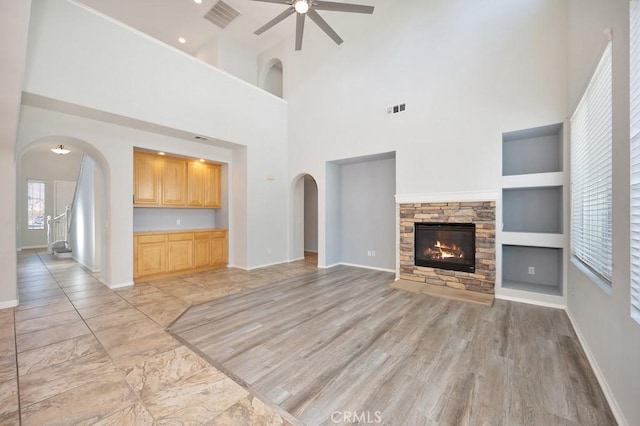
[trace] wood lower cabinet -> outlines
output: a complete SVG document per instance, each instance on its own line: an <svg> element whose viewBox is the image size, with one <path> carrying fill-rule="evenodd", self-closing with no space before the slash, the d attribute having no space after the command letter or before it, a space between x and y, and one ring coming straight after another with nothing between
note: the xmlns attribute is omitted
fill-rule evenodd
<svg viewBox="0 0 640 426"><path fill-rule="evenodd" d="M134 282L140 282L147 280L218 268L226 266L228 259L228 234L226 230L201 230L189 232L143 233L134 235Z"/></svg>
<svg viewBox="0 0 640 426"><path fill-rule="evenodd" d="M166 235L141 235L135 237L134 252L134 278L141 276L145 276L166 273L166 263L167 255Z"/></svg>
<svg viewBox="0 0 640 426"><path fill-rule="evenodd" d="M182 233L178 234L168 234L167 253L167 271L172 272L192 269L194 266L194 233Z"/></svg>
<svg viewBox="0 0 640 426"><path fill-rule="evenodd" d="M194 267L198 268L207 266L212 264L211 257L212 249L211 232L200 232L194 234Z"/></svg>

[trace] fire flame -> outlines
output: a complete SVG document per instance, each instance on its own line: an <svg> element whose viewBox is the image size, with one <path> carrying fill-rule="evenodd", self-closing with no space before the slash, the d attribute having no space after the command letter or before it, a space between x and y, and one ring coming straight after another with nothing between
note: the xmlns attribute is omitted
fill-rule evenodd
<svg viewBox="0 0 640 426"><path fill-rule="evenodd" d="M436 260L451 258L464 259L464 251L460 247L453 243L449 245L443 244L439 241L437 241L432 248L428 248L424 250L423 255L428 258Z"/></svg>

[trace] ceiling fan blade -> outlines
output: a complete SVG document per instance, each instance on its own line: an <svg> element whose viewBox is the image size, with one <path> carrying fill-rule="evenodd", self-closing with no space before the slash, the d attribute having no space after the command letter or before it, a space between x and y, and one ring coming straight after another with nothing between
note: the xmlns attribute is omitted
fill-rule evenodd
<svg viewBox="0 0 640 426"><path fill-rule="evenodd" d="M360 5L354 4L332 2L322 1L313 1L313 8L318 10L335 11L345 12L358 13L372 14L374 10L373 6ZM263 0L257 0L260 1L265 1Z"/></svg>
<svg viewBox="0 0 640 426"><path fill-rule="evenodd" d="M263 33L267 30L279 23L292 14L295 13L295 8L291 7L286 10L264 25L255 31L254 34L259 35ZM260 1L262 0L257 0Z"/></svg>
<svg viewBox="0 0 640 426"><path fill-rule="evenodd" d="M314 9L310 9L307 14L330 38L334 40L335 43L339 45L343 43L343 41L340 37L329 25Z"/></svg>
<svg viewBox="0 0 640 426"><path fill-rule="evenodd" d="M289 0L254 0L252 1L257 1L270 3L285 4L290 5L293 3Z"/></svg>
<svg viewBox="0 0 640 426"><path fill-rule="evenodd" d="M303 37L305 18L305 14L298 13L297 16L296 27L296 31L295 50L297 51L301 50Z"/></svg>

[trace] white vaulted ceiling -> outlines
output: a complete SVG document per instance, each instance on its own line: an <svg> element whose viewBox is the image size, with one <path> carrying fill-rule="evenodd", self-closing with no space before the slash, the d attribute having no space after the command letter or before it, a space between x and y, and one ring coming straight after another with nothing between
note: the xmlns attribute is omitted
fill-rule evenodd
<svg viewBox="0 0 640 426"><path fill-rule="evenodd" d="M253 35L254 31L286 9L286 5L275 4L249 0L222 0L241 14L223 30L203 17L219 0L202 0L201 5L191 0L77 0L85 5L141 31L153 37L193 55L207 42L220 37L228 37L255 52L259 53L290 37L292 45L295 31L295 17L289 17L260 36ZM335 12L322 12L322 15L339 34L365 23L370 17L365 15ZM348 0L344 2L371 5L384 2L384 0ZM305 38L315 36L327 37L319 32L305 30ZM185 44L178 43L179 36L187 39ZM309 22L307 27L315 25Z"/></svg>

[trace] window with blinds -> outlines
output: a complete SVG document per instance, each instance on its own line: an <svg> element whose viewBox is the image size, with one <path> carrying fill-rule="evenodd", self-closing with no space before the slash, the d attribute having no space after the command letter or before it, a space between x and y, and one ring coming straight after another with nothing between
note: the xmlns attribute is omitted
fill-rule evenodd
<svg viewBox="0 0 640 426"><path fill-rule="evenodd" d="M635 0L631 2L630 17L630 86L631 99L630 103L631 111L631 127L630 131L631 139L631 236L631 308L632 316L640 322L640 1Z"/></svg>
<svg viewBox="0 0 640 426"><path fill-rule="evenodd" d="M572 200L571 223L571 250L576 259L610 285L612 280L612 77L611 42L605 50L586 90L571 119L571 186Z"/></svg>

